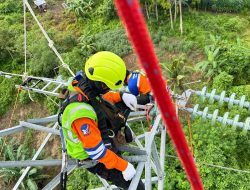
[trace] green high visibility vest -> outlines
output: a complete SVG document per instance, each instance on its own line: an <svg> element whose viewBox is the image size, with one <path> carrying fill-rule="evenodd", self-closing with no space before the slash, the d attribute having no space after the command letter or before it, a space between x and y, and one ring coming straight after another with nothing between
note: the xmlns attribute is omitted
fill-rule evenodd
<svg viewBox="0 0 250 190"><path fill-rule="evenodd" d="M97 116L92 106L86 103L82 102L74 102L67 105L62 115L62 128L66 143L67 153L72 157L76 159L83 160L89 157L87 153L85 151L80 140L79 140L77 136L73 131L71 126L74 121L78 119L86 117L91 119L97 121Z"/></svg>

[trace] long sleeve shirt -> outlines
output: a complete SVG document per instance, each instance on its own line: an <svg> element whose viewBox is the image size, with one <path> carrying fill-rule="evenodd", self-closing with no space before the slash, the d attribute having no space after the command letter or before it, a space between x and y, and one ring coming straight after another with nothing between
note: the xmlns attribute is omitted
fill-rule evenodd
<svg viewBox="0 0 250 190"><path fill-rule="evenodd" d="M133 73L132 73L128 76L127 81L128 88L131 93L136 96L140 95L144 95L150 92L151 90L149 83L146 77L146 76L139 72L135 72ZM110 91L101 96L106 100L115 104L116 103L120 102L121 100L120 92L119 91L113 92L115 91Z"/></svg>
<svg viewBox="0 0 250 190"><path fill-rule="evenodd" d="M120 171L124 171L128 165L128 162L120 157L110 150L106 148L102 140L101 135L101 134L98 128L98 124L93 120L88 118L82 118L75 120L72 125L72 128L76 135L77 134L78 138L82 143L84 150L86 151L90 158L104 164L107 169L112 169L114 168Z"/></svg>

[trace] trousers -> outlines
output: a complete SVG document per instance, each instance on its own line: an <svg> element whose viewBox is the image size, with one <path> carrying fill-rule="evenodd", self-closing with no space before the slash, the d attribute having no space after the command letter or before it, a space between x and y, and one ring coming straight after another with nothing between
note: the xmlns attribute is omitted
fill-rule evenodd
<svg viewBox="0 0 250 190"><path fill-rule="evenodd" d="M118 187L126 190L127 189L128 189L131 182L132 181L125 181L124 179L121 171L114 169L107 169L102 163L98 163L98 164L92 167L87 169L89 171L94 174L98 175L102 178L110 182ZM144 183L140 180L139 182L136 190L145 190L145 188Z"/></svg>

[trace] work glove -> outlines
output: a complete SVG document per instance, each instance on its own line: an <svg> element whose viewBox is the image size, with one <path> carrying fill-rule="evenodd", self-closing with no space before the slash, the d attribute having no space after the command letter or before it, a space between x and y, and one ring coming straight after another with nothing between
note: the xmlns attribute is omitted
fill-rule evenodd
<svg viewBox="0 0 250 190"><path fill-rule="evenodd" d="M137 99L134 95L127 93L123 93L122 95L122 99L126 106L130 108L131 110L135 111L137 104Z"/></svg>
<svg viewBox="0 0 250 190"><path fill-rule="evenodd" d="M126 180L124 181L129 181L130 180L135 176L136 172L135 168L134 167L131 163L128 162L128 165L126 169L122 172L123 176L123 178Z"/></svg>

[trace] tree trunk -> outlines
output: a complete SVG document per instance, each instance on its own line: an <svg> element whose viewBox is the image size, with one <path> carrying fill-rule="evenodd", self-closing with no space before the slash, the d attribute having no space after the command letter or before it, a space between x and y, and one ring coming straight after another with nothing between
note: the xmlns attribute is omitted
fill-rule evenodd
<svg viewBox="0 0 250 190"><path fill-rule="evenodd" d="M174 1L175 7L174 20L174 22L176 22L177 12L177 4L176 0Z"/></svg>
<svg viewBox="0 0 250 190"><path fill-rule="evenodd" d="M180 16L180 26L181 36L183 33L183 28L182 15L182 4L181 0L179 0Z"/></svg>
<svg viewBox="0 0 250 190"><path fill-rule="evenodd" d="M172 8L170 0L169 0L170 6L169 11L170 17L171 27L172 31L174 29L173 26L173 19L172 12Z"/></svg>
<svg viewBox="0 0 250 190"><path fill-rule="evenodd" d="M149 14L147 1L145 1L145 9L148 21L150 19Z"/></svg>
<svg viewBox="0 0 250 190"><path fill-rule="evenodd" d="M155 5L155 10L156 16L156 20L159 21L158 16L158 7L157 3L158 5L157 0L154 1Z"/></svg>

